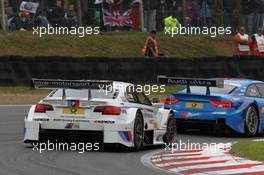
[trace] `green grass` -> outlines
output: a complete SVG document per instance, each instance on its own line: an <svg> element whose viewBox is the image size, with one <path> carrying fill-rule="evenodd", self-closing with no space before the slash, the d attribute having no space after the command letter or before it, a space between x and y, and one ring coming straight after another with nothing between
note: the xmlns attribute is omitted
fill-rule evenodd
<svg viewBox="0 0 264 175"><path fill-rule="evenodd" d="M13 87L7 86L3 86L1 87L0 88L0 93L6 93L21 94L27 93L34 94L46 94L50 92L50 90L44 89L34 89L29 87L21 86L11 86Z"/></svg>
<svg viewBox="0 0 264 175"><path fill-rule="evenodd" d="M87 36L83 38L80 38L76 36L56 35L47 35L41 38L36 35L33 35L31 31L19 31L7 33L0 32L0 56L16 55L17 56L64 56L87 57L141 57L141 51L148 33L136 32L103 32L99 35L93 36ZM197 58L220 56L232 56L234 48L231 39L231 37L213 38L206 36L177 36L172 38L162 33L158 33L157 38L160 52L164 54L168 57L187 58L199 57Z"/></svg>
<svg viewBox="0 0 264 175"><path fill-rule="evenodd" d="M254 160L260 161L264 161L264 141L242 141L237 143L232 146L231 153L238 155L242 157L248 158Z"/></svg>

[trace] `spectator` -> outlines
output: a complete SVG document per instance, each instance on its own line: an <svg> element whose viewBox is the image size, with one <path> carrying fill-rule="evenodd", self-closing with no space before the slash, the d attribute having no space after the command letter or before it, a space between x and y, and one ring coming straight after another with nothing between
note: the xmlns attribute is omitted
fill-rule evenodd
<svg viewBox="0 0 264 175"><path fill-rule="evenodd" d="M264 27L263 23L264 19L264 0L257 0L256 3L257 8L256 21L256 27L258 28L262 28Z"/></svg>
<svg viewBox="0 0 264 175"><path fill-rule="evenodd" d="M182 25L184 21L183 18L183 7L180 5L178 5L176 11L176 16L175 16L179 21Z"/></svg>
<svg viewBox="0 0 264 175"><path fill-rule="evenodd" d="M9 29L13 31L16 30L22 30L31 29L33 25L31 20L30 13L27 11L25 10L20 12L19 11L18 15L15 16L10 20L9 25Z"/></svg>
<svg viewBox="0 0 264 175"><path fill-rule="evenodd" d="M189 20L189 23L186 23L192 26L197 26L198 24L199 15L198 14L198 3L197 5L196 1L191 0L187 0L186 7L186 15L187 13L186 17L189 18L190 22Z"/></svg>
<svg viewBox="0 0 264 175"><path fill-rule="evenodd" d="M49 12L48 18L52 26L66 26L65 11L63 7L62 6L62 2L61 0L57 0L56 3L55 7L49 10L50 14Z"/></svg>
<svg viewBox="0 0 264 175"><path fill-rule="evenodd" d="M71 6L70 4L66 13L67 25L69 27L77 27L78 25L77 14L75 10L75 8L73 4L71 4Z"/></svg>
<svg viewBox="0 0 264 175"><path fill-rule="evenodd" d="M146 30L149 31L156 30L156 17L158 5L158 1L148 0L143 1L144 5L143 6L145 7L144 12L145 16L144 20L146 21L144 21L146 28ZM165 1L163 0L161 1L164 2L162 6L161 7L161 8L165 7Z"/></svg>
<svg viewBox="0 0 264 175"><path fill-rule="evenodd" d="M212 0L199 0L200 10L200 15L201 19L200 19L203 26L208 26L208 27L212 25Z"/></svg>
<svg viewBox="0 0 264 175"><path fill-rule="evenodd" d="M241 3L242 7L241 12L242 14L243 24L245 27L245 28L248 32L248 33L252 34L253 30L254 20L254 15L256 7L255 0L242 0L242 5Z"/></svg>
<svg viewBox="0 0 264 175"><path fill-rule="evenodd" d="M46 16L44 15L45 13L43 9L41 10L42 9L38 9L36 13L36 16L35 25L38 26L46 27L47 28L49 24L49 22Z"/></svg>
<svg viewBox="0 0 264 175"><path fill-rule="evenodd" d="M15 14L13 15L18 14L19 10L19 2L16 0L9 0L10 4L10 5L12 8L12 13Z"/></svg>
<svg viewBox="0 0 264 175"><path fill-rule="evenodd" d="M4 0L4 4L5 14L7 18L11 18L9 17L13 16L13 12L12 8L9 4L7 0ZM0 9L0 15L2 14L2 10L1 12L2 8L1 8ZM1 5L0 6L1 7Z"/></svg>

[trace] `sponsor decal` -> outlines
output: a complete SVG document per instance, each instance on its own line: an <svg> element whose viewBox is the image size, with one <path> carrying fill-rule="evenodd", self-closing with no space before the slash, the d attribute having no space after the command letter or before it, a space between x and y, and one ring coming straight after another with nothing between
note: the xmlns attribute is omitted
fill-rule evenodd
<svg viewBox="0 0 264 175"><path fill-rule="evenodd" d="M98 81L92 80L85 80L87 81L81 80L61 80L43 79L32 79L32 86L36 88L60 88L79 89L109 89L110 85L111 87L113 83L112 81L108 81L96 80Z"/></svg>
<svg viewBox="0 0 264 175"><path fill-rule="evenodd" d="M34 121L49 121L49 119L45 118L34 118Z"/></svg>
<svg viewBox="0 0 264 175"><path fill-rule="evenodd" d="M67 103L68 103L67 106L72 108L76 108L80 107L80 100L68 100Z"/></svg>
<svg viewBox="0 0 264 175"><path fill-rule="evenodd" d="M72 119L55 119L52 121L57 122L88 122L89 124L90 120L86 120Z"/></svg>
<svg viewBox="0 0 264 175"><path fill-rule="evenodd" d="M200 113L195 113L185 112L181 112L180 115L180 117L184 118L193 117L197 117L201 115Z"/></svg>
<svg viewBox="0 0 264 175"><path fill-rule="evenodd" d="M79 129L80 128L80 124L78 123L67 123L65 127L65 129Z"/></svg>
<svg viewBox="0 0 264 175"><path fill-rule="evenodd" d="M185 118L189 117L188 116L188 112L181 112L180 115L180 117Z"/></svg>
<svg viewBox="0 0 264 175"><path fill-rule="evenodd" d="M132 132L130 131L118 131L119 134L123 141L127 142L131 142L132 140Z"/></svg>
<svg viewBox="0 0 264 175"><path fill-rule="evenodd" d="M156 141L163 141L163 134L160 134L156 137Z"/></svg>
<svg viewBox="0 0 264 175"><path fill-rule="evenodd" d="M222 115L224 115L228 113L226 112L211 112L211 114Z"/></svg>
<svg viewBox="0 0 264 175"><path fill-rule="evenodd" d="M94 123L107 124L114 124L116 122L114 121L99 120L95 120Z"/></svg>

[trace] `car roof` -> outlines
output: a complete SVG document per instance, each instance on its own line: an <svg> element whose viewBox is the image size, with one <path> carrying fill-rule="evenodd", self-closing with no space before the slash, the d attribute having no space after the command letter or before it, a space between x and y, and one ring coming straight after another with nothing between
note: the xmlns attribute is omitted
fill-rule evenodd
<svg viewBox="0 0 264 175"><path fill-rule="evenodd" d="M258 83L263 83L263 81L254 80L250 79L246 79L232 78L227 78L229 79L224 79L224 83L227 84L231 84L239 86L247 86L251 84Z"/></svg>

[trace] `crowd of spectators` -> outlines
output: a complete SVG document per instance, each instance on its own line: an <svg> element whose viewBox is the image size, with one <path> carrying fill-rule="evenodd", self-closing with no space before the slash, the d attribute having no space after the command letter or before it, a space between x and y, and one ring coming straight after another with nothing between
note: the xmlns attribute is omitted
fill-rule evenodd
<svg viewBox="0 0 264 175"><path fill-rule="evenodd" d="M159 31L163 30L163 19L169 16L172 16L178 19L182 25L199 26L217 26L232 27L233 32L236 32L239 26L245 26L247 32L252 33L259 28L263 28L264 14L264 0L154 0L143 0L144 16L144 21L147 31L155 30ZM66 7L62 4L62 0L54 0L53 6L47 5L38 8L35 14L20 10L19 6L22 0L5 0L6 17L8 20L8 27L12 30L26 29L36 25L46 26L51 25L65 26L69 27L74 26L78 26L77 9L74 4L70 4ZM40 0L23 0L27 1L39 3ZM130 4L131 0L124 1L124 5ZM87 12L83 12L82 18L83 17L87 16ZM86 0L93 4L95 0Z"/></svg>
<svg viewBox="0 0 264 175"><path fill-rule="evenodd" d="M78 23L76 10L74 4L71 4L66 8L62 6L62 1L60 0L56 0L56 2L54 6L42 8L41 9L39 0L32 0L29 2L37 3L38 5L35 11L35 12L26 9L28 8L24 8L21 9L21 4L12 4L12 1L5 0L4 2L5 6L5 15L7 25L9 30L13 31L14 30L23 30L32 29L32 27L37 26L47 27L48 25L53 26L74 27L78 26ZM30 10L32 7L29 8ZM29 1L24 1L27 2Z"/></svg>
<svg viewBox="0 0 264 175"><path fill-rule="evenodd" d="M182 25L199 26L219 26L232 27L234 33L241 25L245 26L247 31L251 33L258 28L262 28L264 19L264 0L163 0L155 1L155 3L151 0L143 0L144 3L145 15L148 19L146 24L155 23L156 28L154 29L159 30L163 30L162 20L168 16L172 16L176 18L180 21ZM151 10L152 14L156 14L156 21L151 20ZM152 28L148 28L148 30L153 30L153 27ZM152 26L154 25L147 25Z"/></svg>

